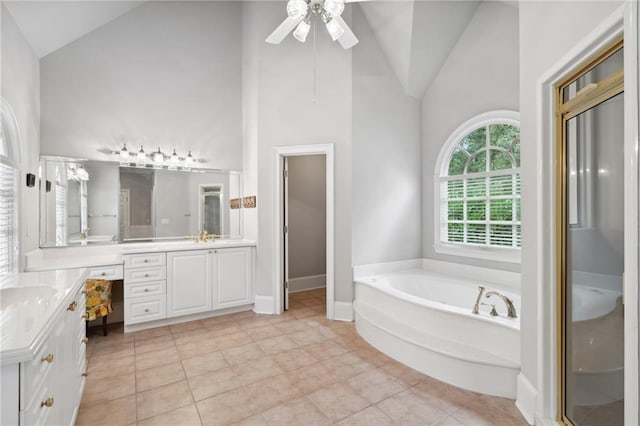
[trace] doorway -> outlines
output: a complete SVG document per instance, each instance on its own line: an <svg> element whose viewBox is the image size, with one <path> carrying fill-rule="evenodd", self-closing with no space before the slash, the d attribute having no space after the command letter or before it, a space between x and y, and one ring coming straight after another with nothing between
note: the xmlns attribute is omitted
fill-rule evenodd
<svg viewBox="0 0 640 426"><path fill-rule="evenodd" d="M275 175L274 220L273 293L274 313L281 314L288 308L291 278L303 278L295 283L293 295L300 292L300 296L293 296L293 306L318 303L318 299L324 299L326 315L329 319L334 319L334 150L332 144L274 147L274 169ZM311 197L306 191L315 186L316 192L324 190L324 218L315 220L324 220L324 249L307 245L306 250L316 254L324 252L324 274L296 277L288 277L291 272L295 275L309 273L304 271L315 271L319 269L290 269L292 262L296 262L296 256L303 253L296 253L292 259L289 255L293 248L294 241L287 241L291 235L288 231L290 216L288 206L289 186L291 182L288 177L290 161L296 162L295 157L321 157L324 161L324 187L315 180L316 185L312 186L309 182L299 182L304 197ZM294 226L299 229L296 238L304 245L307 230L304 225L308 218L298 217ZM314 241L323 241L316 228L314 234ZM318 284L321 280L325 282L325 290ZM305 289L310 289L313 293L303 294ZM302 160L302 168L304 172L304 160ZM302 206L302 211L310 206ZM303 200L299 204L309 203ZM323 168L316 164L315 168ZM292 267L299 268L300 264Z"/></svg>
<svg viewBox="0 0 640 426"><path fill-rule="evenodd" d="M625 200L624 73L623 40L620 36L556 85L556 102L558 142L557 201L558 282L559 354L559 421L573 425L624 425L625 391L625 327L624 304L625 240Z"/></svg>
<svg viewBox="0 0 640 426"><path fill-rule="evenodd" d="M284 275L283 296L284 311L302 311L326 315L326 156L322 154L284 157L283 170L283 215L284 219L283 238L284 243L283 270Z"/></svg>

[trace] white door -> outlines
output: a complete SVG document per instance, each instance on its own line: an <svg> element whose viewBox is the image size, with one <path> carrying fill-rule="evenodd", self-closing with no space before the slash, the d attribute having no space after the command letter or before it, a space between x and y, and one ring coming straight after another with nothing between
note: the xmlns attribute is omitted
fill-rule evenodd
<svg viewBox="0 0 640 426"><path fill-rule="evenodd" d="M283 275L284 279L283 286L283 306L285 311L289 309L289 242L288 235L289 199L288 176L288 157L284 157L283 184L284 184L283 193L283 247L284 251L283 256Z"/></svg>
<svg viewBox="0 0 640 426"><path fill-rule="evenodd" d="M214 305L215 309L219 309L236 306L246 305L251 303L251 253L250 248L232 248L224 249L214 250L213 256L214 296Z"/></svg>
<svg viewBox="0 0 640 426"><path fill-rule="evenodd" d="M203 312L212 310L211 250L194 250L190 251L172 252L167 253L167 317L173 317Z"/></svg>

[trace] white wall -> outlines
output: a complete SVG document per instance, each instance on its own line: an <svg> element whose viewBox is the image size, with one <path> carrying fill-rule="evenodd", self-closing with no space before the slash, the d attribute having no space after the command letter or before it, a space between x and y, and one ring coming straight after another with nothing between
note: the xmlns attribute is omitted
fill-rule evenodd
<svg viewBox="0 0 640 426"><path fill-rule="evenodd" d="M148 152L160 146L169 154L174 146L183 157L192 148L194 156L208 161L202 166L221 169L242 169L242 127L241 6L239 2L148 2L45 57L41 60L42 110L42 153L103 160L109 159L104 150L118 150L123 142L129 142L129 150L137 151L142 142Z"/></svg>
<svg viewBox="0 0 640 426"><path fill-rule="evenodd" d="M27 42L4 5L0 5L1 9L1 74L0 93L11 106L15 114L22 141L21 152L21 169L19 177L19 183L21 194L20 237L20 249L22 253L38 248L39 238L39 198L38 185L28 189L25 184L25 175L29 172L38 175L40 148L40 130L39 126L40 114L40 85L39 76L40 70L37 57Z"/></svg>
<svg viewBox="0 0 640 426"><path fill-rule="evenodd" d="M538 342L536 337L544 319L537 316L538 306L538 297L549 283L544 281L549 267L538 256L547 239L554 236L537 233L538 220L546 219L546 213L538 208L545 187L553 171L553 165L546 164L542 155L544 147L539 146L536 141L546 139L538 133L537 122L542 118L537 115L537 81L574 46L617 8L621 5L621 1L598 2L582 1L560 2L519 2L520 44L520 92L522 172L522 224L523 240L521 269L522 281L522 299L523 303L521 315L522 349L522 373L530 383L540 391L544 384L538 382ZM549 395L539 395L541 400Z"/></svg>
<svg viewBox="0 0 640 426"><path fill-rule="evenodd" d="M311 155L288 157L288 206L289 278L293 279L326 274L326 160L324 155Z"/></svg>
<svg viewBox="0 0 640 426"><path fill-rule="evenodd" d="M352 123L352 174L353 184L352 207L352 260L354 265L401 260L421 257L421 159L421 102L407 95L377 41L364 15L359 8L353 8L353 29L361 42L353 49Z"/></svg>
<svg viewBox="0 0 640 426"><path fill-rule="evenodd" d="M249 140L244 144L250 152L244 160L257 166L257 188L258 218L257 294L263 296L272 296L273 282L274 212L273 146L334 143L335 147L335 249L336 300L351 301L353 296L351 266L351 50L345 51L337 43L333 43L322 27L317 29L317 102L313 102L313 48L310 37L307 43L301 44L290 36L281 45L269 45L263 41L282 21L286 15L285 4L281 2L247 2L242 5L243 15L244 59L250 61L250 66L244 70L244 82L252 87L251 94L244 92L250 102L245 108L245 134ZM350 21L349 6L344 15Z"/></svg>
<svg viewBox="0 0 640 426"><path fill-rule="evenodd" d="M482 2L423 99L423 222L423 253L425 257L448 261L515 271L519 270L519 265L485 261L469 258L437 254L434 249L434 176L437 157L447 139L454 130L473 116L492 110L519 110L519 80L518 9L499 2Z"/></svg>

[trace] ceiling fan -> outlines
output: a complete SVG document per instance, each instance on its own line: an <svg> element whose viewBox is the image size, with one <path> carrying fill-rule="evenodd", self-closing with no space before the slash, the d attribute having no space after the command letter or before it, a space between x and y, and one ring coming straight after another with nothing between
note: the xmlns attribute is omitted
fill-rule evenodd
<svg viewBox="0 0 640 426"><path fill-rule="evenodd" d="M286 8L288 16L267 38L266 42L272 44L280 44L289 33L293 30L293 36L299 41L304 43L311 28L311 18L316 17L322 20L333 41L338 41L344 49L349 49L358 43L358 40L344 20L341 16L346 3L359 0L288 0Z"/></svg>

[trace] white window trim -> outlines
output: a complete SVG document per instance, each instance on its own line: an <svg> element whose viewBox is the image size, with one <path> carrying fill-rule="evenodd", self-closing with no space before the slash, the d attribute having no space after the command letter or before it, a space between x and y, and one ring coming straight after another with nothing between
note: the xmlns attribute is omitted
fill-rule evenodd
<svg viewBox="0 0 640 426"><path fill-rule="evenodd" d="M462 243L453 243L442 241L441 237L443 206L443 202L440 191L441 178L448 175L449 159L463 137L475 129L494 124L507 124L520 127L520 115L518 111L504 110L495 110L478 115L468 120L458 127L449 137L443 146L437 158L434 174L434 249L435 253L512 263L521 263L521 248L516 248L474 245Z"/></svg>

